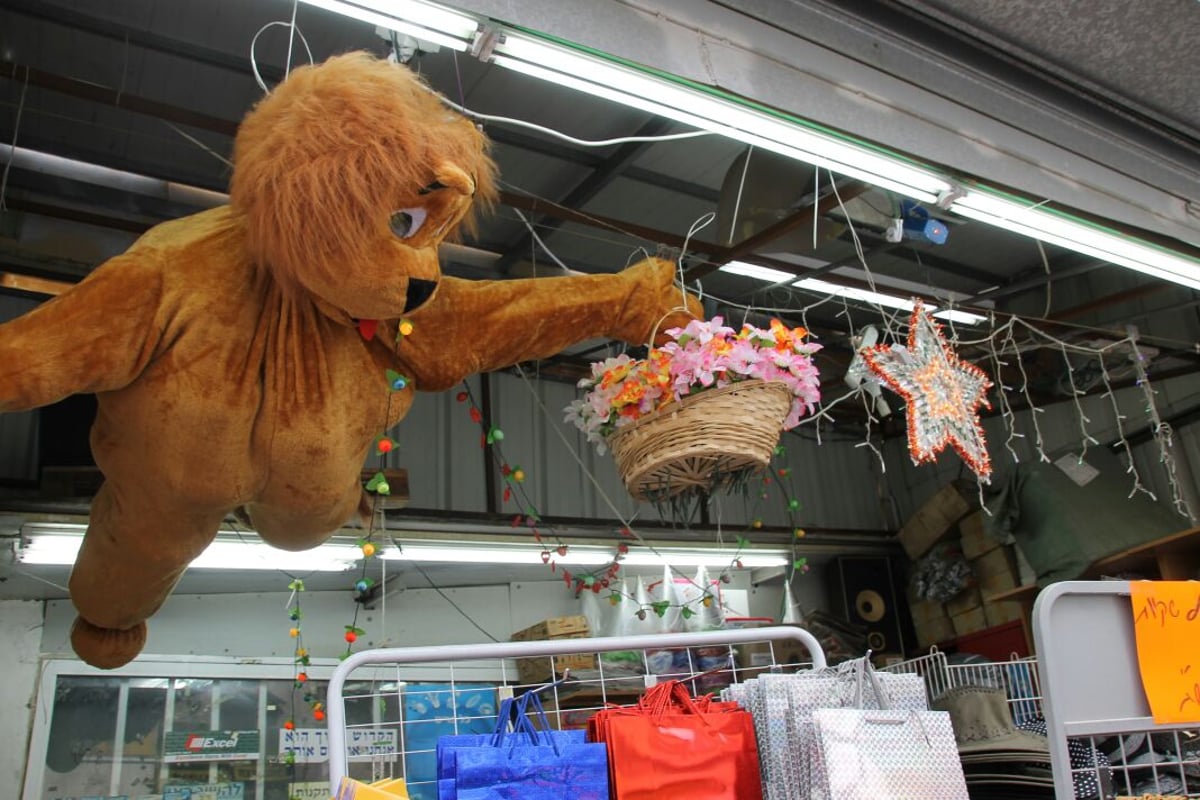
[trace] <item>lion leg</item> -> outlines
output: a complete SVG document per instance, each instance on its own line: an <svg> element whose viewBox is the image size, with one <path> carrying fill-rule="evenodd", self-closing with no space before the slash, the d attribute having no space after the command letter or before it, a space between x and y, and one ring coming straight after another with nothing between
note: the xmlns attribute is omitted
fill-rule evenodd
<svg viewBox="0 0 1200 800"><path fill-rule="evenodd" d="M198 512L190 509L154 505L143 491L124 492L110 480L101 487L92 505L90 524L71 574L69 588L78 616L71 633L72 646L81 659L91 665L108 670L127 664L142 651L147 635L146 620L159 609L189 565L213 540L225 512L219 510Z"/></svg>

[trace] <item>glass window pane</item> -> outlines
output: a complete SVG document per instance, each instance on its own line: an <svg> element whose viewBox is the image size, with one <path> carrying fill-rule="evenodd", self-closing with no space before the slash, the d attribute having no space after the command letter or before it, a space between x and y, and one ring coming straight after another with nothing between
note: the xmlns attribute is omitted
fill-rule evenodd
<svg viewBox="0 0 1200 800"><path fill-rule="evenodd" d="M112 757L119 699L119 678L63 677L58 680L54 697L43 784L43 796L49 800L62 797L109 796L112 782Z"/></svg>
<svg viewBox="0 0 1200 800"><path fill-rule="evenodd" d="M116 794L137 798L159 792L158 781L161 761L168 682L163 679L135 679L130 681L127 700L127 707L121 764Z"/></svg>

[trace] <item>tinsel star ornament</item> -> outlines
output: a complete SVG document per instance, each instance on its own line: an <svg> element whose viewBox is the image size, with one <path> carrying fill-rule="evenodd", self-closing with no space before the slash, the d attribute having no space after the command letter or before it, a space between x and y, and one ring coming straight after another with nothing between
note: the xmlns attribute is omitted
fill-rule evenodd
<svg viewBox="0 0 1200 800"><path fill-rule="evenodd" d="M984 434L978 416L980 406L991 408L986 393L993 383L981 369L960 359L944 338L940 327L917 301L911 316L907 345L878 345L861 350L866 363L891 389L905 399L907 408L907 431L910 454L915 463L934 461L947 444L951 445L982 481L989 482L991 467Z"/></svg>

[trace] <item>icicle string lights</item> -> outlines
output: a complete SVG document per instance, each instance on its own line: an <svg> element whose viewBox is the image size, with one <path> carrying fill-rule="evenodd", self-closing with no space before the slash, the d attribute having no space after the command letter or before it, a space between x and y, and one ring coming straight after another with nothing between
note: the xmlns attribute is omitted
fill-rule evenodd
<svg viewBox="0 0 1200 800"><path fill-rule="evenodd" d="M1161 419L1155 400L1156 390L1152 388L1145 367L1146 358L1138 346L1138 331L1136 326L1128 325L1127 331L1136 378L1136 384L1141 389L1145 402L1144 410L1151 420L1153 435L1159 449L1159 460L1167 474L1172 494L1172 504L1178 513L1190 519L1193 515L1179 484L1173 450L1173 432L1170 426Z"/></svg>

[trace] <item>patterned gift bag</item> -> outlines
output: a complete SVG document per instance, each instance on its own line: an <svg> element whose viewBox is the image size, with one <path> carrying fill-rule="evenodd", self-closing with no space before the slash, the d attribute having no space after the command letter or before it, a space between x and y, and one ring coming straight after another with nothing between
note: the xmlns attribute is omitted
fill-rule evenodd
<svg viewBox="0 0 1200 800"><path fill-rule="evenodd" d="M849 708L821 708L812 712L812 736L809 755L812 800L970 800L949 713L922 709L893 709L880 677L865 659L857 668L854 703Z"/></svg>

